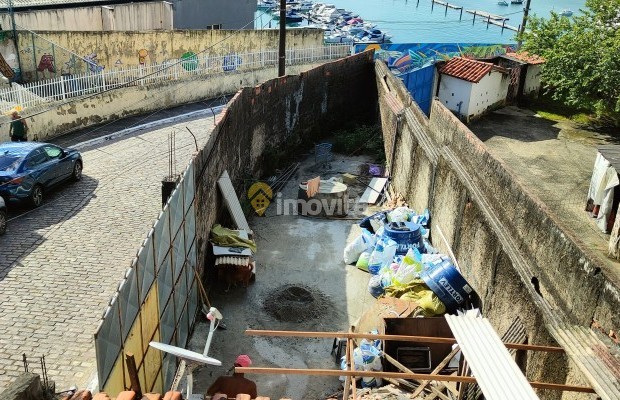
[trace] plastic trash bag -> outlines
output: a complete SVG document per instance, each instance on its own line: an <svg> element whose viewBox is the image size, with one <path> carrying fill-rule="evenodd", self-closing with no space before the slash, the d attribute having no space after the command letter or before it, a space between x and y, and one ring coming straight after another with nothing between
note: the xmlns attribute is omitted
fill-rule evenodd
<svg viewBox="0 0 620 400"><path fill-rule="evenodd" d="M372 233L365 229L363 229L361 235L359 236L352 242L347 245L344 250L343 259L346 264L350 264L356 262L359 258L362 253L367 250L375 247L376 239Z"/></svg>
<svg viewBox="0 0 620 400"><path fill-rule="evenodd" d="M357 260L356 267L363 271L368 272L369 261L371 254L372 253L368 251L364 251Z"/></svg>
<svg viewBox="0 0 620 400"><path fill-rule="evenodd" d="M398 269L394 273L392 279L392 283L401 285L405 285L414 280L418 278L420 273L423 269L423 264L416 258L416 249L410 249L407 253L403 258L400 264Z"/></svg>
<svg viewBox="0 0 620 400"><path fill-rule="evenodd" d="M398 246L396 242L390 239L382 238L377 243L374 250L371 255L369 260L368 269L369 273L376 275L382 267L391 263L396 254L397 248Z"/></svg>
<svg viewBox="0 0 620 400"><path fill-rule="evenodd" d="M382 285L382 280L380 275L374 275L370 277L368 285L368 290L371 295L376 298L381 297L384 293L384 289Z"/></svg>
<svg viewBox="0 0 620 400"><path fill-rule="evenodd" d="M383 369L381 360L382 354L380 343L380 341L372 341L365 339L361 339L359 347L355 348L353 352L353 357L355 368L356 370L367 371L382 371ZM382 385L382 378L364 377L362 379L362 387L378 387ZM346 369L346 363L341 363L341 369Z"/></svg>
<svg viewBox="0 0 620 400"><path fill-rule="evenodd" d="M392 285L385 288L385 296L399 298L417 303L423 316L435 316L444 314L446 311L446 307L430 288L428 288L422 279L415 279L406 284L399 284L392 281Z"/></svg>
<svg viewBox="0 0 620 400"><path fill-rule="evenodd" d="M398 207L391 211L387 214L388 222L407 222L411 221L412 217L415 216L415 212L407 207Z"/></svg>

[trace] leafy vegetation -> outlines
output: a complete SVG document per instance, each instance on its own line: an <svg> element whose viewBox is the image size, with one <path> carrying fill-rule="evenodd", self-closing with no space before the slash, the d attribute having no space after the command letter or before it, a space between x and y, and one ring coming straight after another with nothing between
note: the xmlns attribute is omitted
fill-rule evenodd
<svg viewBox="0 0 620 400"><path fill-rule="evenodd" d="M524 41L523 50L539 55L546 59L542 77L546 89L554 98L572 107L586 110L601 118L610 118L616 125L620 123L620 0L587 0L583 14L570 18L554 13L547 19L533 17L528 20L528 30L520 39Z"/></svg>
<svg viewBox="0 0 620 400"><path fill-rule="evenodd" d="M335 133L335 137L333 145L333 151L348 155L356 155L365 154L375 157L377 162L384 161L385 159L383 138L380 126L374 125L372 126L361 126L347 130L339 131Z"/></svg>

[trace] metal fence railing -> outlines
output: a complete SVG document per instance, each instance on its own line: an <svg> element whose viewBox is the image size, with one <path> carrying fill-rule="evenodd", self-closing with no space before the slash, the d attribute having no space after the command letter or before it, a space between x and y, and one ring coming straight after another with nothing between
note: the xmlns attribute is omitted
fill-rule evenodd
<svg viewBox="0 0 620 400"><path fill-rule="evenodd" d="M265 50L260 52L248 53L231 53L223 55L195 54L187 55L183 58L158 64L108 70L101 69L77 74L69 74L46 80L0 89L0 112L5 113L14 108L23 109L31 108L47 103L104 92L111 89L129 86L141 86L168 81L187 79L192 77L228 73L241 72L277 66L278 60L278 50ZM286 65L306 64L318 61L341 58L351 54L351 46L336 44L316 48L288 49L286 53Z"/></svg>

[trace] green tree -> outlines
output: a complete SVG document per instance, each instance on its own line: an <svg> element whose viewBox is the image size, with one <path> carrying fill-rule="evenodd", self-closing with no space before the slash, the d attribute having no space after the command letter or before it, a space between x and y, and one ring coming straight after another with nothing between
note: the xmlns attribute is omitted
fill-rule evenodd
<svg viewBox="0 0 620 400"><path fill-rule="evenodd" d="M613 118L617 124L620 120L620 0L586 0L586 8L582 14L570 18L553 13L549 19L533 17L528 20L528 29L521 38L523 42L523 50L546 58L546 63L543 69L542 78L545 88L549 90L555 99L571 106L592 111L600 117L605 116Z"/></svg>

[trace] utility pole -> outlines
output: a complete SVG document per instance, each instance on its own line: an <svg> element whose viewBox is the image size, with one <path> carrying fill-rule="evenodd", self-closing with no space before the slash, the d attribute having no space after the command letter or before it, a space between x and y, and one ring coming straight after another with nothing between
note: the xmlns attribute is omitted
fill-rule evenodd
<svg viewBox="0 0 620 400"><path fill-rule="evenodd" d="M13 37L16 55L19 71L19 75L15 78L21 82L21 62L19 53L18 42L17 32L16 27L14 11L13 2L14 1L10 0L8 2L9 10L12 26Z"/></svg>
<svg viewBox="0 0 620 400"><path fill-rule="evenodd" d="M285 67L286 55L285 51L286 27L286 0L280 0L280 9L279 32L279 49L278 76L280 77L285 75Z"/></svg>
<svg viewBox="0 0 620 400"><path fill-rule="evenodd" d="M517 49L521 48L522 43L522 39L521 38L525 31L525 30L528 14L529 13L531 0L526 0L526 5L524 9L523 19L518 33L519 41L518 39Z"/></svg>

